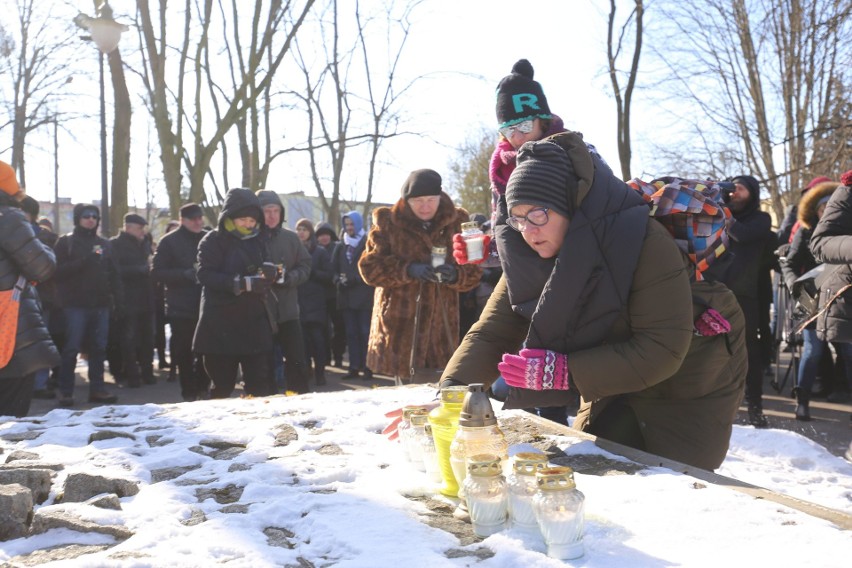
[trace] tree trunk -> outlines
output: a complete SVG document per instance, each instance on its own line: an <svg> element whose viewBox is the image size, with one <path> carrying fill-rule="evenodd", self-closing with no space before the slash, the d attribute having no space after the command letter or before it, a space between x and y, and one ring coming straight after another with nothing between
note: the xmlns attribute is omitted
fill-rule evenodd
<svg viewBox="0 0 852 568"><path fill-rule="evenodd" d="M117 234L122 224L123 216L128 212L128 185L130 161L130 132L132 107L126 82L120 50L116 49L108 54L108 59L114 95L114 112L111 193L111 218L113 234Z"/></svg>

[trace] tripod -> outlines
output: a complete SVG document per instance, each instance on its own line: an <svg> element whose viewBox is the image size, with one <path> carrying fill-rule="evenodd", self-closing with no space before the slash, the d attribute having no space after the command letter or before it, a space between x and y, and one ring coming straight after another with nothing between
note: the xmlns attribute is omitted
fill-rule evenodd
<svg viewBox="0 0 852 568"><path fill-rule="evenodd" d="M801 335L796 333L796 321L794 315L795 304L787 287L782 278L778 276L776 285L775 324L774 340L776 357L774 378L769 385L780 395L785 388L788 380L792 376L791 396L794 396L794 390L798 383L798 372L799 350L801 343ZM782 373L781 348L783 342L790 354L790 359Z"/></svg>

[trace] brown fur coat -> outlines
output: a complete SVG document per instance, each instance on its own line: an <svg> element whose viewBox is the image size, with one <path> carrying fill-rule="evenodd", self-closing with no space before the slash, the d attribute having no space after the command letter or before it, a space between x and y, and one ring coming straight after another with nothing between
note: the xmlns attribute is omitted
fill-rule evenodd
<svg viewBox="0 0 852 568"><path fill-rule="evenodd" d="M455 264L452 255L452 236L460 231L460 224L468 220L468 214L464 209L455 207L448 195L442 193L438 211L427 231L421 223L401 198L393 207L380 207L373 212L373 226L368 236L366 249L359 262L359 270L365 282L376 288L366 365L375 372L392 376L409 377L411 348L414 334L413 328L418 294L422 282L407 275L407 268L410 263L431 263L431 247L438 246L447 247L447 262ZM459 279L453 284L422 283L421 306L415 362L415 369L442 369L459 344L459 292L469 291L478 284L481 276L481 269L474 265L458 266ZM444 314L450 331L449 339L445 325Z"/></svg>

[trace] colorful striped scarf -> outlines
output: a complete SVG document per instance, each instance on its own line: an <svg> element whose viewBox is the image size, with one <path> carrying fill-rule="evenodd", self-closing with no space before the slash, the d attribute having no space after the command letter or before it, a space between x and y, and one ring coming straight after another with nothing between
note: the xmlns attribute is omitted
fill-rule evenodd
<svg viewBox="0 0 852 568"><path fill-rule="evenodd" d="M672 235L678 246L689 258L695 268L695 273L690 278L697 281L703 280L702 273L720 256L728 249L728 236L727 229L731 222L732 215L729 209L723 205L721 198L721 188L717 182L665 177L646 182L636 178L627 184L637 191L651 207L650 215L665 226Z"/></svg>

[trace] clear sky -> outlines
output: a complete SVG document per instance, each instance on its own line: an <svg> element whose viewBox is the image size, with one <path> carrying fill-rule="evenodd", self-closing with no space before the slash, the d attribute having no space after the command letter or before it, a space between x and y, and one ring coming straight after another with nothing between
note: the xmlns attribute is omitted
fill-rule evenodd
<svg viewBox="0 0 852 568"><path fill-rule="evenodd" d="M415 12L413 29L404 57L404 76L426 76L405 100L404 114L411 118L410 127L424 135L389 141L383 148L372 201L396 201L404 178L410 170L429 166L448 177L448 164L456 155L455 149L484 127L495 128L494 91L499 80L509 73L515 60L527 57L535 68L535 79L541 82L552 111L563 118L568 128L583 132L588 141L594 143L611 165L617 165L615 107L606 73L606 7L592 0L546 0L530 3L505 0L426 0ZM91 106L89 120L78 120L59 135L60 196L79 201L99 200L100 180L96 50L80 49L81 65L87 62L91 77L75 79L89 84L93 92L75 101L81 107ZM153 179L162 177L148 112L140 105L138 87L130 86L134 104L130 204L145 204L146 175ZM52 134L45 129L32 136L28 150L28 192L41 200L53 199L53 155ZM268 187L283 192L303 190L312 195L305 156L299 158L305 164L281 161L272 165ZM346 198L352 193L362 199L361 182L356 178L343 191ZM116 0L112 2L118 20L122 10L133 9L129 0ZM634 149L634 173L642 174L642 147ZM122 51L136 44L134 32L124 35ZM77 0L78 9L91 12L91 1ZM637 113L633 130L638 133L643 114ZM159 204L166 203L163 195L154 197ZM349 166L364 169L363 164L353 162ZM112 108L107 111L110 126Z"/></svg>

